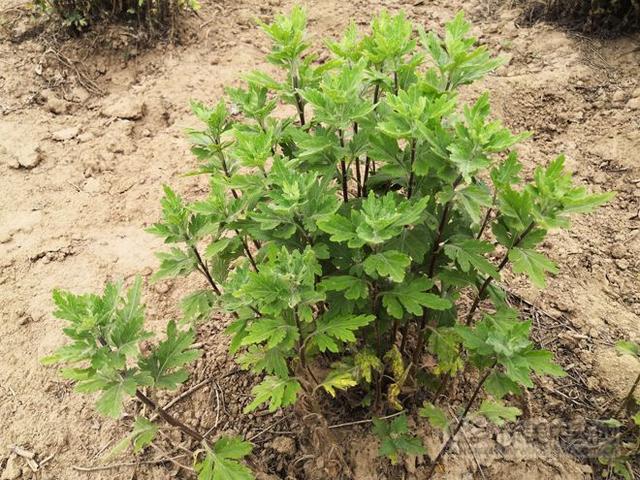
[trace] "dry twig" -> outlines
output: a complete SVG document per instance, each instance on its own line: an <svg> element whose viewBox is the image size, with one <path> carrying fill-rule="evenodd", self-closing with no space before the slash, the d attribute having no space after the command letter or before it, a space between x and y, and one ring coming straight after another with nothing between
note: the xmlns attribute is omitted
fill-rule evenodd
<svg viewBox="0 0 640 480"><path fill-rule="evenodd" d="M63 65L72 70L76 75L81 86L88 91L97 95L103 95L105 92L90 78L77 67L75 66L75 62L67 57L59 51L49 44L48 47L43 54L43 56L52 55Z"/></svg>
<svg viewBox="0 0 640 480"><path fill-rule="evenodd" d="M210 377L194 385L190 388L167 403L163 408L167 410L174 406L174 405L178 403L192 394L214 381L214 377Z"/></svg>
<svg viewBox="0 0 640 480"><path fill-rule="evenodd" d="M366 419L362 420L355 421L342 423L328 426L329 429L343 428L344 427L362 424L365 424L373 422L373 419ZM392 418L400 415L406 412L403 410L396 413L381 417L378 419L384 420Z"/></svg>
<svg viewBox="0 0 640 480"><path fill-rule="evenodd" d="M72 468L77 471L84 472L91 472L104 471L114 469L132 467L137 467L143 465L155 465L174 461L188 456L186 453L172 457L164 458L160 458L151 460L132 462L124 462L98 466L84 466L72 465Z"/></svg>
<svg viewBox="0 0 640 480"><path fill-rule="evenodd" d="M263 434L274 428L274 427L283 422L287 419L291 417L291 413L278 420L269 426L252 436L246 439L249 442L251 442Z"/></svg>
<svg viewBox="0 0 640 480"><path fill-rule="evenodd" d="M462 436L472 456L480 474L483 480L486 480L486 478L481 465L469 440L463 427L461 431ZM455 412L449 406L449 411L452 416L455 417Z"/></svg>

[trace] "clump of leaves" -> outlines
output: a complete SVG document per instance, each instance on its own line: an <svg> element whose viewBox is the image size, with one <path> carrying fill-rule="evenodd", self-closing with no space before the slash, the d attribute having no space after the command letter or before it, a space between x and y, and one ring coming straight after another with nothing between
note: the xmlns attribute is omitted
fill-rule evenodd
<svg viewBox="0 0 640 480"><path fill-rule="evenodd" d="M389 422L379 419L373 419L373 431L380 440L379 455L388 457L394 465L397 463L400 454L415 455L420 455L426 453L421 441L409 432L407 416L403 413Z"/></svg>
<svg viewBox="0 0 640 480"><path fill-rule="evenodd" d="M140 27L149 28L151 31L164 28L173 27L176 17L185 9L197 10L199 6L198 0L178 0L174 1L166 0L35 0L34 4L42 11L54 14L61 22L63 26L68 27L76 31L82 31L97 21L106 18L123 18L127 20L137 22Z"/></svg>
<svg viewBox="0 0 640 480"><path fill-rule="evenodd" d="M181 331L173 320L168 323L165 338L142 354L141 343L153 336L144 329L144 308L141 302L141 280L138 276L131 288L124 293L122 284L108 283L102 295L79 295L57 290L52 294L56 307L55 316L69 323L64 332L72 341L41 361L46 365L62 363L68 366L61 371L63 377L76 382L76 391L83 393L100 392L95 406L101 414L115 418L121 418L127 398L135 397L171 426L178 428L188 436L201 443L205 458L199 467L199 480L243 480L253 478L247 468L237 461L251 452L251 444L238 438L223 437L215 442L208 442L204 436L176 418L143 392L144 388L159 390L174 390L189 378L185 366L199 357L202 352L192 347L196 336L193 328ZM122 453L130 446L136 454L153 443L160 426L150 418L137 416L133 425L131 433L111 450L110 455Z"/></svg>
<svg viewBox="0 0 640 480"><path fill-rule="evenodd" d="M541 21L550 21L572 29L599 36L616 36L626 33L637 32L640 27L640 6L633 1L625 2L614 0L596 0L587 2L578 0L547 0L537 4L531 2L527 4L521 16L522 23L531 23Z"/></svg>
<svg viewBox="0 0 640 480"><path fill-rule="evenodd" d="M528 133L514 134L491 116L487 92L468 104L459 100L458 91L503 64L469 36L470 26L461 13L445 26L443 35L416 29L403 15L383 12L372 21L370 34L363 34L352 24L341 39L326 42L332 57L320 64L307 39L305 11L298 7L261 27L273 42L267 60L281 70L276 77L260 71L248 73L245 87L227 90L238 115L232 115L224 98L211 108L195 101L192 109L204 127L188 131L199 165L194 173L207 176L211 187L207 197L189 204L167 186L162 204L162 219L149 229L171 246L159 255L161 264L155 278L173 278L199 273L207 283L182 301L186 320L208 320L214 312L230 314L231 352L245 368L262 377L245 412L265 407L272 411L292 405L304 396L312 407L322 391L335 398L347 390L376 414L406 408L408 397L429 395L426 384L441 386L420 412L450 435L432 467L435 467L469 414L483 415L498 424L515 419L520 412L503 402L533 386L532 374L563 375L549 351L537 349L529 339L531 325L508 306L500 278L507 266L541 287L557 267L539 248L550 229L568 228L570 214L588 212L612 198L610 193L594 194L575 184L561 156L538 168L525 181L515 147ZM437 404L449 381L463 370L472 371L479 380L461 415L449 420ZM397 426L375 423L387 455L401 455L412 442L399 416ZM470 309L460 306L462 296L473 298Z"/></svg>

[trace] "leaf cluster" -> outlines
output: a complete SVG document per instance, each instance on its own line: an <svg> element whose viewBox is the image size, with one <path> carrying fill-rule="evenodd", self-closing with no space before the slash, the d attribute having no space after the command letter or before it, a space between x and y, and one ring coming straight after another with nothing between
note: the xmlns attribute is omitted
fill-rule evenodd
<svg viewBox="0 0 640 480"><path fill-rule="evenodd" d="M191 322L208 320L214 311L230 314L231 353L236 354L241 366L262 377L245 412L265 407L272 411L294 404L302 393L312 397L323 391L334 398L346 391L364 405L402 410L405 398L429 384L442 383L465 368L476 369L487 397L476 412L499 425L515 419L520 412L502 402L532 385L531 375L563 375L548 351L536 349L530 339L531 326L508 307L500 281L504 268L526 276L539 288L559 269L540 247L550 229L568 228L570 215L589 212L611 199L611 193L592 194L573 180L561 155L525 176L515 148L529 133L513 133L491 114L488 92L467 103L460 98L460 89L494 71L503 63L469 35L470 27L462 12L445 25L443 34L416 29L403 14L379 13L365 35L352 23L340 39L325 42L331 57L321 62L306 35L306 14L300 6L260 26L273 43L267 59L278 70L274 75L259 71L248 73L244 87L227 89L227 97L211 107L194 101L191 108L202 126L187 130L198 165L191 174L207 176L210 188L206 197L190 203L166 186L161 219L147 230L163 238L169 249L161 254L156 279L199 274L206 283L182 301L184 320ZM83 375L106 377L105 383L90 382L91 388L110 392L107 413L118 414L121 400L143 384L169 389L185 380L183 365L194 359L193 334L169 323L167 340L142 356L136 346L144 336L139 317L134 301L118 301L110 286L104 297L60 295L59 310L73 324L69 332L75 343L56 358L89 363L75 378L83 385ZM400 453L420 453L420 445L408 433L404 414L389 424L376 420L375 429L382 441L381 453L396 461ZM199 470L211 478L217 470L238 468L222 446L220 453L208 452ZM433 403L425 405L420 413L438 428L451 429L452 421ZM473 298L469 309L461 297Z"/></svg>
<svg viewBox="0 0 640 480"><path fill-rule="evenodd" d="M362 388L367 402L371 385L386 375L395 381L386 388L389 406L403 408L398 399L408 382L415 383L416 364L425 353L435 357L438 365L428 375L455 374L467 361L480 370L494 366L485 389L497 399L533 386L530 374L561 374L548 352L534 349L529 339L530 326L507 308L498 281L505 266L528 276L535 285L544 286L546 275L558 269L538 248L550 229L567 227L570 213L587 212L611 198L610 194L593 195L574 183L561 156L534 171L532 181L524 182L515 146L529 133L513 134L499 121L491 118L488 93L467 104L458 101L458 89L497 69L503 62L469 36L470 26L461 13L445 26L444 35L416 31L403 14L382 13L372 21L368 36L351 24L341 39L326 42L332 58L319 65L305 33L306 15L297 7L262 28L273 42L268 60L282 70L279 78L255 71L246 76L246 87L227 91L242 115L232 118L223 100L211 108L194 103L194 112L207 128L189 131L201 167L195 172L211 176L210 199L190 205L179 204L168 189L164 204L164 224L151 229L172 244L185 244L161 270L178 274L205 269L218 283L222 293L215 301L197 296L190 317L197 318L216 304L238 317L228 329L242 366L267 376L255 389L249 411L264 403L271 410L292 404L307 384L335 396L339 390ZM477 324L459 319L457 299L466 292L492 301L493 311ZM394 376L390 352L400 334L405 345L412 329L418 339L414 352L398 351L403 370ZM308 380L308 366L315 358L333 354L332 366L323 379ZM297 115L285 118L273 114L279 102L295 107ZM198 263L195 246L207 241L205 267ZM367 368L356 365L365 351ZM505 251L502 263L491 261Z"/></svg>
<svg viewBox="0 0 640 480"><path fill-rule="evenodd" d="M144 329L144 308L141 302L141 280L138 276L130 289L124 293L122 284L108 283L101 297L94 294L78 295L58 290L54 291L53 298L57 308L53 315L68 322L63 332L72 341L41 361L45 364L63 363L67 365L62 371L63 377L75 381L77 391L83 393L100 392L96 405L97 410L104 415L118 418L122 413L123 404L127 398L135 395L138 388L145 387L174 390L187 379L188 375L184 367L200 356L201 352L192 347L195 340L194 329L180 331L174 321L167 323L166 338L142 353L141 342L148 340L152 335Z"/></svg>

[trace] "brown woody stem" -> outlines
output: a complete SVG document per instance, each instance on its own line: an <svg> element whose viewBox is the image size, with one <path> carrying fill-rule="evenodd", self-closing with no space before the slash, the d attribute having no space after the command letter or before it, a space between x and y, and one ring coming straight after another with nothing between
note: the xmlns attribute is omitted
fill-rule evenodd
<svg viewBox="0 0 640 480"><path fill-rule="evenodd" d="M491 368L486 372L477 385L472 395L463 412L457 420L457 423L455 428L448 438L446 442L437 455L425 477L427 480L431 478L445 453L447 452L460 429L462 428L467 416L475 401L482 387L491 373L492 373L496 365L495 361Z"/></svg>
<svg viewBox="0 0 640 480"><path fill-rule="evenodd" d="M189 436L200 442L204 440L204 436L179 420L174 417L139 390L136 390L136 397L142 402L154 411L164 420L169 424L180 429L183 432Z"/></svg>
<svg viewBox="0 0 640 480"><path fill-rule="evenodd" d="M294 92L294 96L301 126L304 126L306 122L305 121L304 105L302 99L299 94L297 90L299 86L299 80L296 73L292 77L292 84Z"/></svg>
<svg viewBox="0 0 640 480"><path fill-rule="evenodd" d="M193 244L191 247L193 252L196 257L200 270L203 274L214 291L218 295L222 295L221 291L213 279L210 273L206 264L202 258L197 248Z"/></svg>
<svg viewBox="0 0 640 480"><path fill-rule="evenodd" d="M362 183L362 196L365 197L367 196L367 189L366 185L368 180L372 165L372 162L369 156L367 155L365 160L365 164L364 175ZM379 84L376 84L374 88L373 103L377 105L378 99L379 101L380 88Z"/></svg>
<svg viewBox="0 0 640 480"><path fill-rule="evenodd" d="M348 202L348 183L346 163L343 158L340 162L341 169L342 183L342 192L344 204ZM339 133L340 143L341 147L344 147L344 138L343 131L339 129Z"/></svg>
<svg viewBox="0 0 640 480"><path fill-rule="evenodd" d="M361 197L363 193L363 189L361 173L360 160L359 156L356 156L355 161L356 181L357 197ZM355 121L353 128L354 135L358 134L358 125Z"/></svg>
<svg viewBox="0 0 640 480"><path fill-rule="evenodd" d="M480 228L476 236L476 239L480 239L489 222L490 217L496 202L497 191L494 191L492 200L492 204L490 208L488 208Z"/></svg>
<svg viewBox="0 0 640 480"><path fill-rule="evenodd" d="M211 275L206 264L203 260L200 254L195 246L191 247L195 255L198 262L199 266L198 270L201 271L216 294L220 296L223 294L216 284ZM261 316L261 312L252 306L248 307L259 317ZM234 312L230 313L236 318L238 318L238 314Z"/></svg>
<svg viewBox="0 0 640 480"><path fill-rule="evenodd" d="M408 182L407 193L407 198L410 199L413 193L414 173L413 169L415 160L416 150L416 141L414 138L411 143L410 171Z"/></svg>
<svg viewBox="0 0 640 480"><path fill-rule="evenodd" d="M203 441L205 437L170 414L163 408L157 404L138 389L136 389L135 396L154 411L169 424L178 428L186 434L199 441ZM98 340L99 344L104 347L108 347L106 340L101 337Z"/></svg>

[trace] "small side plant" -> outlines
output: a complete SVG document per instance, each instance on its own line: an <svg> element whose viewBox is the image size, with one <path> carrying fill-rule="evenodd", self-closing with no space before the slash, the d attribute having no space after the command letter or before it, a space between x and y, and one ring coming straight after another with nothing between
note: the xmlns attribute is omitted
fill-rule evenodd
<svg viewBox="0 0 640 480"><path fill-rule="evenodd" d="M530 2L525 11L525 15L534 20L541 18L545 20L551 20L576 30L604 36L618 35L627 32L639 31L640 25L640 4L634 0L627 1L613 0L545 0L541 2Z"/></svg>
<svg viewBox="0 0 640 480"><path fill-rule="evenodd" d="M51 13L60 19L65 26L77 31L83 30L97 20L108 18L118 18L136 21L141 27L147 27L152 31L173 26L175 20L182 10L199 8L198 0L35 0L35 5L42 11Z"/></svg>
<svg viewBox="0 0 640 480"><path fill-rule="evenodd" d="M515 419L521 412L504 401L533 386L532 374L564 375L549 351L537 349L529 339L531 321L522 321L508 304L500 279L505 268L527 276L536 286L544 287L546 274L558 272L555 264L537 249L551 229L568 228L570 214L588 212L612 198L610 193L593 195L574 183L561 156L536 169L526 181L514 146L529 134L514 134L490 116L489 94L484 93L470 103L462 103L457 92L503 64L469 36L470 25L461 13L446 25L442 35L416 28L402 15L383 12L372 20L370 34L362 35L352 23L341 39L325 42L332 57L319 64L307 38L305 11L298 7L262 28L273 42L267 60L282 70L276 78L258 70L247 75L245 88L228 89L227 94L240 113L232 116L224 99L212 107L193 102L193 111L204 127L188 131L199 165L194 173L209 177L209 196L189 204L166 185L161 220L149 229L171 247L158 255L161 262L155 278L178 278L197 272L207 283L181 302L185 320L195 322L230 315L230 350L242 367L262 377L245 412L263 408L273 411L298 403L322 416L321 395L338 399L347 392L375 415L407 409L424 400L420 415L447 433L447 440L432 465L431 475L469 415L483 415L498 425ZM400 454L422 452L420 441L410 434L405 413L389 422L376 420L374 430L381 438L381 453L396 462ZM447 384L463 372L477 380L457 417L452 418L438 405L449 402ZM134 369L124 377L130 382L119 400L150 383Z"/></svg>
<svg viewBox="0 0 640 480"><path fill-rule="evenodd" d="M141 344L148 341L152 335L144 329L144 308L141 302L141 281L139 277L125 294L120 284L108 283L102 295L76 295L68 292L54 291L53 298L57 308L53 315L69 323L64 332L72 341L41 361L46 365L62 363L68 366L61 371L63 377L76 382L76 391L83 393L100 393L95 405L98 412L109 417L120 418L123 413L123 402L132 396L148 408L148 414L135 416L131 433L112 450L111 454L121 453L131 445L134 452L140 452L154 441L160 425L151 418L152 414L158 416L171 427L177 428L201 446L194 455L196 466L199 480L245 480L253 478L248 468L239 461L251 452L252 444L235 437L222 437L214 442L173 416L148 395L145 390L174 390L189 377L184 367L199 357L201 352L193 347L195 333L193 329L180 330L173 320L167 324L165 339L146 349L146 353L142 353Z"/></svg>

